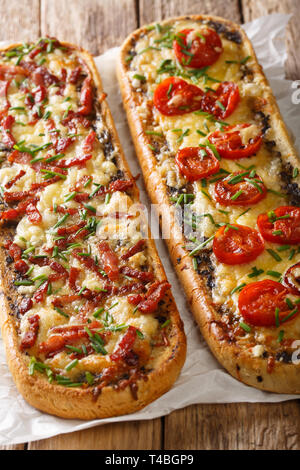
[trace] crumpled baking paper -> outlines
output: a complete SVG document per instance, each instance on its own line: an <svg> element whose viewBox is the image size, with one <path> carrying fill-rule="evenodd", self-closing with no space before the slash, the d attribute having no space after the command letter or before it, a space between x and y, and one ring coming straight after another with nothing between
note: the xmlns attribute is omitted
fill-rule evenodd
<svg viewBox="0 0 300 470"><path fill-rule="evenodd" d="M17 391L7 367L2 340L0 340L0 444L4 445L21 443L50 437L58 434L76 431L102 424L115 422L151 419L169 414L174 410L198 403L263 402L278 402L296 398L295 396L272 394L249 387L232 378L215 360L201 336L186 302L183 290L178 281L170 262L166 248L162 240L155 240L168 277L179 311L184 322L188 348L186 363L177 381L170 391L142 410L134 414L102 420L83 421L62 419L42 413L28 405ZM284 79L284 64L286 59L285 42L285 31L290 15L274 14L254 21L243 26L254 46L260 62L263 66L277 99L285 120L292 135L296 137L296 145L300 151L299 121L300 113L300 105L292 104L292 95L295 91L292 87L292 82ZM108 94L108 99L125 154L134 176L140 172L123 109L115 72L115 64L119 48L113 48L95 59L102 78L104 89ZM149 203L141 177L138 182L141 192L142 202L149 207Z"/></svg>

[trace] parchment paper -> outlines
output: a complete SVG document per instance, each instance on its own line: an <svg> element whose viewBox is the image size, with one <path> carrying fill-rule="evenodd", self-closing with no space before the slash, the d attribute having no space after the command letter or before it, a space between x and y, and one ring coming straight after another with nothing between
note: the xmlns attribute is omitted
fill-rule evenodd
<svg viewBox="0 0 300 470"><path fill-rule="evenodd" d="M277 402L291 399L295 396L266 393L244 385L233 378L217 363L204 342L194 321L186 303L183 291L171 266L166 248L160 239L156 243L175 297L179 311L184 322L188 345L187 360L179 378L170 391L138 413L115 418L85 422L77 420L64 420L39 412L26 403L17 391L7 367L2 340L0 340L0 444L14 444L46 438L63 433L80 430L101 424L125 421L150 419L169 414L174 410L196 403L261 402ZM243 26L253 43L260 62L263 66L277 99L285 120L292 134L297 137L296 144L300 151L300 134L299 129L300 105L292 104L291 97L293 92L292 83L284 79L284 63L286 59L285 44L285 29L290 17L286 15L274 14L254 21ZM140 173L127 125L115 74L115 63L119 48L115 48L96 58L96 63L99 69L123 147L133 174ZM141 192L142 203L149 204L141 177L138 182Z"/></svg>

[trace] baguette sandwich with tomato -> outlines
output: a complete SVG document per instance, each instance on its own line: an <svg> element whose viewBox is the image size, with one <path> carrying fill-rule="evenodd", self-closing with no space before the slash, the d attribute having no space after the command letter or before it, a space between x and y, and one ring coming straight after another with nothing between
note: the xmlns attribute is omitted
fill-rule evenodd
<svg viewBox="0 0 300 470"><path fill-rule="evenodd" d="M299 160L270 87L245 32L237 25L221 18L206 16L186 16L143 27L131 34L122 47L118 64L118 76L133 139L150 197L160 208L162 221L167 220L172 230L167 242L171 257L201 331L216 358L234 377L251 386L278 393L300 393L300 367L297 363L297 342L300 338L300 193Z"/></svg>
<svg viewBox="0 0 300 470"><path fill-rule="evenodd" d="M1 196L0 219L0 268L2 285L0 317L8 364L19 391L29 403L40 410L66 418L93 419L124 414L139 410L168 390L176 379L185 359L185 334L164 271L147 227L141 218L138 189L125 160L94 62L87 52L70 44L46 37L35 43L10 46L0 52L0 180Z"/></svg>

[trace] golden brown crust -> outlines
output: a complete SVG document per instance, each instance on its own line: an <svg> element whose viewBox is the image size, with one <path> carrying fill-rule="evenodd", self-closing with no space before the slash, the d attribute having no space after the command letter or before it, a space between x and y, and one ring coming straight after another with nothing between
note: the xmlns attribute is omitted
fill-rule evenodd
<svg viewBox="0 0 300 470"><path fill-rule="evenodd" d="M107 386L102 389L100 393L95 400L92 388L80 389L67 388L56 384L50 384L44 376L38 373L31 376L28 372L29 357L19 352L16 324L13 314L13 302L18 297L13 288L11 276L7 272L4 249L0 253L0 275L2 282L2 292L0 289L0 321L8 365L18 389L28 403L42 411L65 418L74 419L90 419L111 417L131 413L139 410L147 405L169 390L177 378L184 363L186 352L186 340L183 325L171 292L166 297L172 326L169 335L169 345L164 350L159 362L159 367L148 373L146 379L137 379L137 395L135 399L129 386L122 390ZM129 178L132 178L129 168L122 150L110 111L106 101L101 101L101 108L110 132L119 150L119 166ZM85 60L90 70L97 89L97 96L101 97L103 91L100 77L91 55L86 51L68 43L62 43L66 46L76 49ZM153 261L153 271L159 280L167 279L149 230L149 237L147 241L147 248ZM0 244L2 245L8 230L2 229L0 235ZM135 186L134 196L137 201L139 197L138 190ZM17 45L12 45L3 50L9 49Z"/></svg>
<svg viewBox="0 0 300 470"><path fill-rule="evenodd" d="M230 374L242 382L260 389L278 393L300 394L300 367L292 364L285 364L277 362L271 374L267 370L267 361L262 358L256 358L250 355L248 351L242 349L236 343L229 340L219 321L219 316L213 307L212 302L204 282L193 268L192 259L184 248L185 240L181 231L175 222L166 187L158 171L156 160L153 153L149 147L142 123L135 108L135 103L130 84L126 72L126 58L130 49L141 33L145 32L145 28L141 28L130 35L125 41L122 47L117 67L117 72L125 109L134 143L146 184L147 190L153 203L159 205L162 215L162 219L168 220L172 229L171 238L166 240L172 261L179 278L182 283L193 314L205 339L214 355ZM259 84L262 88L269 104L267 110L270 115L270 122L276 135L278 147L283 157L288 154L290 163L297 165L297 154L284 122L273 94L262 68L259 64L253 47L242 28L233 22L218 17L198 15L193 15L186 17L178 17L161 22L162 25L189 18L195 21L204 19L225 24L230 30L239 32L242 38L243 45L248 53L255 61L255 73L259 78Z"/></svg>

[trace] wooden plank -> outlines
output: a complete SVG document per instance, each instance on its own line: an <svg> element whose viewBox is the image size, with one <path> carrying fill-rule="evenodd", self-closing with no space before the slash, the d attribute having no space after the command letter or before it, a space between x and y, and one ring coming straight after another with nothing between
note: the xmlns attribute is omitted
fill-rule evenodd
<svg viewBox="0 0 300 470"><path fill-rule="evenodd" d="M286 65L286 70L287 78L294 79L300 79L300 34L299 25L300 19L299 0L242 0L243 13L245 21L250 21L258 17L273 13L285 13L292 14L293 16L289 24L287 32L287 39L288 57Z"/></svg>
<svg viewBox="0 0 300 470"><path fill-rule="evenodd" d="M183 0L179 1L173 0L174 1L164 0L140 0L139 9L140 25L142 25L156 21L160 21L165 18L176 16L194 14L209 14L217 16L221 16L237 22L241 22L241 15L239 7L239 0L227 0L225 3L224 0Z"/></svg>
<svg viewBox="0 0 300 470"><path fill-rule="evenodd" d="M196 405L173 413L166 418L165 449L170 450L182 449L187 450L229 450L296 450L300 449L299 432L300 405L295 401L276 404L228 404L216 405L212 404L199 406Z"/></svg>
<svg viewBox="0 0 300 470"><path fill-rule="evenodd" d="M22 2L15 0L1 0L0 31L0 41L9 41L13 42L24 41L30 41L35 40L40 36L39 17L39 0L22 0Z"/></svg>
<svg viewBox="0 0 300 470"><path fill-rule="evenodd" d="M30 41L35 40L40 36L39 17L39 0L22 0L22 2L15 0L1 0L0 31L0 41L9 41L13 42L24 41ZM0 446L0 450L24 450L25 446L24 444L16 445Z"/></svg>
<svg viewBox="0 0 300 470"><path fill-rule="evenodd" d="M72 0L72 3L68 0L41 0L41 25L42 35L46 34L57 37L62 40L70 41L85 48L94 55L100 54L110 47L120 45L127 35L137 27L137 12L135 0Z"/></svg>
<svg viewBox="0 0 300 470"><path fill-rule="evenodd" d="M92 428L74 433L65 434L48 439L34 442L28 444L28 450L98 450L102 449L119 450L153 450L161 448L162 432L160 419L156 419L149 421L144 421L117 423Z"/></svg>

